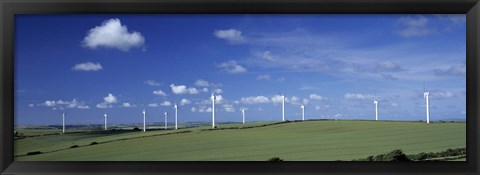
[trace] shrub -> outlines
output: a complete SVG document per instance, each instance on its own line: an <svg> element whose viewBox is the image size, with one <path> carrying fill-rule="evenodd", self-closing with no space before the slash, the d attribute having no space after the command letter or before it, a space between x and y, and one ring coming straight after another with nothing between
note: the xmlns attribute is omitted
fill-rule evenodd
<svg viewBox="0 0 480 175"><path fill-rule="evenodd" d="M73 145L69 148L78 148L80 146L76 145Z"/></svg>
<svg viewBox="0 0 480 175"><path fill-rule="evenodd" d="M94 145L99 144L97 142L93 142L89 145Z"/></svg>
<svg viewBox="0 0 480 175"><path fill-rule="evenodd" d="M278 157L273 157L269 159L268 160L268 161L272 161L277 162L282 161L284 160Z"/></svg>
<svg viewBox="0 0 480 175"><path fill-rule="evenodd" d="M139 131L141 130L137 127L133 128L133 131Z"/></svg>
<svg viewBox="0 0 480 175"><path fill-rule="evenodd" d="M410 161L406 155L401 151L403 150L398 149L396 150L394 150L389 153L387 153L384 157L385 161Z"/></svg>
<svg viewBox="0 0 480 175"><path fill-rule="evenodd" d="M25 155L33 155L42 154L42 152L40 151L32 151L34 152L29 152Z"/></svg>

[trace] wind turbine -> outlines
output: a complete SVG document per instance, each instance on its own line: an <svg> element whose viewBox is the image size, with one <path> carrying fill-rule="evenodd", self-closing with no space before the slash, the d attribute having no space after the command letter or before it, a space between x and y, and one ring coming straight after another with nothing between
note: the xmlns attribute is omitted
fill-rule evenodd
<svg viewBox="0 0 480 175"><path fill-rule="evenodd" d="M164 113L165 118L164 116L165 120L165 124L164 122L165 126L165 130L167 130L167 112Z"/></svg>
<svg viewBox="0 0 480 175"><path fill-rule="evenodd" d="M104 124L105 127L104 130L107 130L107 115L105 112L104 117L105 126Z"/></svg>
<svg viewBox="0 0 480 175"><path fill-rule="evenodd" d="M212 106L212 128L215 128L215 105L216 95L215 97L214 93L211 94Z"/></svg>
<svg viewBox="0 0 480 175"><path fill-rule="evenodd" d="M178 127L178 119L177 121L178 117L178 107L176 103L175 103L174 107L175 111L175 128L177 131Z"/></svg>
<svg viewBox="0 0 480 175"><path fill-rule="evenodd" d="M143 113L143 132L146 132L146 122L145 124L146 120L146 115L145 108L142 113Z"/></svg>
<svg viewBox="0 0 480 175"><path fill-rule="evenodd" d="M304 115L305 106L303 104L301 105L302 113L302 121L304 121L305 120Z"/></svg>
<svg viewBox="0 0 480 175"><path fill-rule="evenodd" d="M425 85L424 86L424 98L426 102L426 111L427 123L430 123L430 118L429 103L429 92Z"/></svg>
<svg viewBox="0 0 480 175"><path fill-rule="evenodd" d="M65 112L63 112L62 115L62 122L63 128L62 133L65 133Z"/></svg>
<svg viewBox="0 0 480 175"><path fill-rule="evenodd" d="M378 100L374 97L375 111L376 121L378 121Z"/></svg>
<svg viewBox="0 0 480 175"><path fill-rule="evenodd" d="M243 120L243 124L245 124L245 110L247 109L243 108L242 111Z"/></svg>
<svg viewBox="0 0 480 175"><path fill-rule="evenodd" d="M284 116L285 112L284 114L285 110L284 112L285 102L285 96L282 94L281 98L282 96L282 121L285 121L285 114Z"/></svg>

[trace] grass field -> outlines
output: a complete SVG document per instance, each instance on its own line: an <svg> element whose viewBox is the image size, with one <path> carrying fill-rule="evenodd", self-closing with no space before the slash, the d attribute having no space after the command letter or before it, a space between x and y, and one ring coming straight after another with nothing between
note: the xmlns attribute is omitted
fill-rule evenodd
<svg viewBox="0 0 480 175"><path fill-rule="evenodd" d="M50 135L24 138L15 141L15 153L17 161L53 160L98 161L123 161L134 160L138 161L205 160L253 160L264 161L273 157L279 157L284 160L322 160L327 161L356 159L386 153L395 149L402 149L405 154L414 154L422 152L439 152L451 148L459 148L466 147L466 123L432 123L380 121L306 121L275 124L268 126L256 127L267 123L249 123L250 128L240 128L246 125L238 124L221 125L217 130L210 130L206 127L172 130L157 130L144 132L134 131L109 131L83 132L59 135ZM20 156L32 151L40 151L44 154ZM78 145L78 148L69 148L74 145ZM93 142L98 142L98 144L89 145Z"/></svg>

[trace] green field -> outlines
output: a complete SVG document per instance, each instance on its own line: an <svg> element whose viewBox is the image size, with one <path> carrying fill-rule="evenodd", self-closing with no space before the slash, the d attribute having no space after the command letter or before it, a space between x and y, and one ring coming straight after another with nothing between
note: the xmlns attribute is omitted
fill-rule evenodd
<svg viewBox="0 0 480 175"><path fill-rule="evenodd" d="M210 130L206 127L193 128L174 130L152 130L145 133L137 131L100 131L30 137L15 141L15 150L16 160L25 161L47 160L60 161L70 160L81 161L123 161L134 160L138 161L205 160L253 160L264 161L273 157L279 157L284 160L322 160L326 161L358 159L389 152L395 149L402 149L405 154L414 154L422 152L439 152L451 148L466 148L466 123L434 123L379 121L305 121L297 122L282 123L264 126L266 123L233 124L221 125L217 130ZM41 151L43 154L25 156L28 152ZM74 145L78 145L78 148L69 148ZM99 144L90 145L93 141ZM251 128L241 128L249 125Z"/></svg>

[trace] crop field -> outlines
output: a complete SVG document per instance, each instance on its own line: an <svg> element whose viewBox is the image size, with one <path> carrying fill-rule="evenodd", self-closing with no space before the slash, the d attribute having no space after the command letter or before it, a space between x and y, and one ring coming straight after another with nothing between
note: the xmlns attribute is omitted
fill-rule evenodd
<svg viewBox="0 0 480 175"><path fill-rule="evenodd" d="M301 121L281 123L257 123L220 125L217 129L213 130L208 127L201 127L173 130L149 130L145 133L138 131L127 130L105 131L84 131L64 134L42 135L15 140L15 153L17 161L159 161L186 160L199 161L232 161L243 160L264 161L274 157L278 157L286 161L322 161L349 160L363 158L373 155L383 154L396 149L402 149L405 154L416 154L422 152L436 152L443 151L449 148L466 148L466 123L431 123L388 121L327 121ZM20 133L30 131L20 130ZM34 156L32 152L38 152Z"/></svg>

